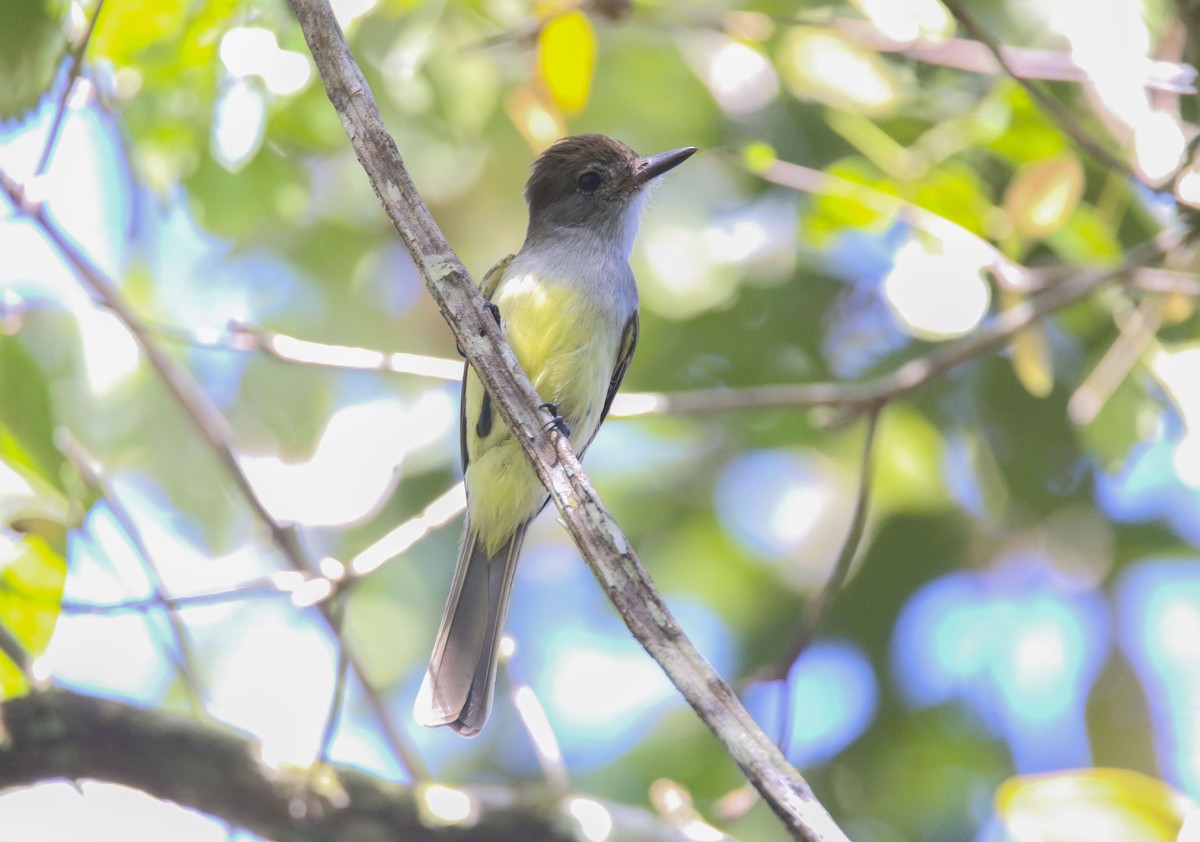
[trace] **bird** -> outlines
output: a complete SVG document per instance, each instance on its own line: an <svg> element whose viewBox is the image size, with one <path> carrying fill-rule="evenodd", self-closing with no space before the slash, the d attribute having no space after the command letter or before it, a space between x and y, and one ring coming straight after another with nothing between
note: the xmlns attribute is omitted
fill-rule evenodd
<svg viewBox="0 0 1200 842"><path fill-rule="evenodd" d="M530 216L521 250L500 260L484 277L479 287L516 357L561 432L567 434L581 459L607 414L632 358L639 332L638 291L629 260L649 185L697 152L690 146L643 158L621 141L599 134L582 134L555 141L534 160L524 193ZM519 445L493 407L491 398L468 363L464 370L460 409L460 445L467 501L466 517L454 575L428 668L414 705L415 720L428 727L447 726L462 736L473 737L483 729L492 709L499 643L526 528L550 499Z"/></svg>

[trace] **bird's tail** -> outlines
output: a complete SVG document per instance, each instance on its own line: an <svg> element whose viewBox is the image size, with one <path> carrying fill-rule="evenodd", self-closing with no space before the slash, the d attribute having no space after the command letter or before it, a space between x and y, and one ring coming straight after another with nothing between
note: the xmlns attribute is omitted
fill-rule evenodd
<svg viewBox="0 0 1200 842"><path fill-rule="evenodd" d="M528 523L521 524L507 543L494 556L488 556L468 520L459 554L454 578L427 672L415 703L414 714L418 722L429 727L447 725L463 736L476 736L487 721L492 705L499 644L518 558Z"/></svg>

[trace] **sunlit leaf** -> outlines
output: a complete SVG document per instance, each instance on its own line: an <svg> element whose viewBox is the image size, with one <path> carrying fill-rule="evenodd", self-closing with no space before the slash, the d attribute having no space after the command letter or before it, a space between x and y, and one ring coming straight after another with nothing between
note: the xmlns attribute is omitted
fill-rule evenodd
<svg viewBox="0 0 1200 842"><path fill-rule="evenodd" d="M777 160L776 149L766 142L759 141L745 145L743 149L742 158L743 164L750 172L758 174L764 172L772 166Z"/></svg>
<svg viewBox="0 0 1200 842"><path fill-rule="evenodd" d="M926 419L914 411L895 405L885 412L881 418L876 445L875 499L872 504L882 503L885 507L909 511L924 511L935 510L945 505L948 499L942 466L946 449L942 434Z"/></svg>
<svg viewBox="0 0 1200 842"><path fill-rule="evenodd" d="M1167 325L1176 325L1188 321L1196 313L1196 301L1191 297L1182 293L1173 293L1163 297L1163 323Z"/></svg>
<svg viewBox="0 0 1200 842"><path fill-rule="evenodd" d="M1023 387L1034 397L1045 397L1052 392L1054 384L1053 362L1044 326L1041 322L1033 324L1016 334L1011 343L1011 360L1015 375ZM1005 309L1020 303L1022 296L1001 290L1001 300Z"/></svg>
<svg viewBox="0 0 1200 842"><path fill-rule="evenodd" d="M45 375L17 337L0 336L0 458L38 485L65 492L63 473L65 459L53 442L55 423Z"/></svg>
<svg viewBox="0 0 1200 842"><path fill-rule="evenodd" d="M1012 340L1012 357L1014 372L1024 388L1031 394L1037 397L1045 397L1052 392L1054 384L1054 374L1044 328L1039 324L1034 324L1018 333Z"/></svg>
<svg viewBox="0 0 1200 842"><path fill-rule="evenodd" d="M106 58L119 67L132 64L136 55L145 49L174 40L183 30L188 10L188 3L157 0L128 0L128 2L106 3L100 15L89 46L92 54Z"/></svg>
<svg viewBox="0 0 1200 842"><path fill-rule="evenodd" d="M877 169L863 158L851 157L836 162L824 169L828 175L845 183L847 189L829 193L823 193L814 197L804 218L801 233L813 244L820 245L829 234L838 233L844 229L863 230L887 220L879 211L870 193L875 192L894 195L896 189L893 183L881 177ZM864 189L862 199L855 197L853 185L862 185Z"/></svg>
<svg viewBox="0 0 1200 842"><path fill-rule="evenodd" d="M32 658L45 652L60 612L62 590L66 574L66 559L40 537L29 535L19 544L11 557L0 560L0 622ZM0 654L0 698L7 698L27 690L27 683L17 666Z"/></svg>
<svg viewBox="0 0 1200 842"><path fill-rule="evenodd" d="M928 171L915 185L914 203L949 220L973 233L984 236L986 232L986 219L996 210L989 200L990 190L974 169L958 161L950 160Z"/></svg>
<svg viewBox="0 0 1200 842"><path fill-rule="evenodd" d="M1084 174L1082 164L1074 153L1068 152L1050 159L1023 166L1016 172L1005 193L1004 206L1019 234L1032 239L1043 238L1061 228L1075 211L1083 194Z"/></svg>
<svg viewBox="0 0 1200 842"><path fill-rule="evenodd" d="M896 105L906 87L905 73L881 58L876 52L852 46L835 32L813 27L794 27L783 39L778 57L778 66L785 84L794 96L803 100L814 100L838 107L848 108L869 115L887 112Z"/></svg>
<svg viewBox="0 0 1200 842"><path fill-rule="evenodd" d="M1118 238L1114 223L1100 214L1095 207L1088 204L1079 204L1064 225L1045 238L1046 244L1065 260L1086 263L1094 263L1105 258L1114 263L1122 259L1124 250Z"/></svg>
<svg viewBox="0 0 1200 842"><path fill-rule="evenodd" d="M1029 94L1015 82L1003 81L996 85L1003 95L1002 100L1009 108L1007 129L1003 133L987 144L987 148L1016 163L1039 161L1058 155L1067 147L1067 141L1060 130L1038 105L1031 100Z"/></svg>
<svg viewBox="0 0 1200 842"><path fill-rule="evenodd" d="M1129 770L1097 768L1011 778L1002 784L996 794L996 809L1011 838L1020 842L1089 842L1095 840L1137 840L1141 842L1175 842L1187 812L1196 807L1191 800L1161 781Z"/></svg>
<svg viewBox="0 0 1200 842"><path fill-rule="evenodd" d="M538 38L540 73L555 103L566 113L575 113L583 109L588 100L596 61L596 39L591 23L583 12L576 10L552 17L542 28Z"/></svg>

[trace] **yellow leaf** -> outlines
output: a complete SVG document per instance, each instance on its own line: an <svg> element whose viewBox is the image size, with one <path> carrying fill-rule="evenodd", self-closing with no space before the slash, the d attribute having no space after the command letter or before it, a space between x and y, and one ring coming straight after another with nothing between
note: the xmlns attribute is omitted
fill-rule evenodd
<svg viewBox="0 0 1200 842"><path fill-rule="evenodd" d="M742 151L743 164L751 173L761 174L770 169L777 161L777 154L775 149L766 142L758 141L746 145Z"/></svg>
<svg viewBox="0 0 1200 842"><path fill-rule="evenodd" d="M1078 205L1084 190L1084 171L1078 157L1069 152L1052 158L1024 165L1016 172L1005 193L1004 208L1009 214L1018 233L1029 238L1043 238L1056 231L1066 223Z"/></svg>
<svg viewBox="0 0 1200 842"><path fill-rule="evenodd" d="M1195 803L1159 780L1129 770L1097 768L1018 777L1004 782L996 792L996 810L1011 838L1019 842L1086 842L1096 840L1137 840L1141 842L1175 842L1187 813L1196 808Z"/></svg>
<svg viewBox="0 0 1200 842"><path fill-rule="evenodd" d="M540 73L556 105L566 113L579 112L587 103L595 66L596 40L591 23L583 12L575 10L554 17L543 26L538 39Z"/></svg>
<svg viewBox="0 0 1200 842"><path fill-rule="evenodd" d="M1053 389L1054 383L1053 369L1049 357L1044 329L1041 325L1033 325L1015 336L1012 343L1012 360L1015 373L1022 386L1033 396L1043 398L1049 395Z"/></svg>
<svg viewBox="0 0 1200 842"><path fill-rule="evenodd" d="M1011 342L1011 360L1015 375L1023 387L1033 396L1043 398L1050 394L1054 386L1054 378L1053 365L1044 327L1041 323L1035 323L1018 333ZM1002 294L1001 298L1006 309L1021 300L1013 294Z"/></svg>
<svg viewBox="0 0 1200 842"><path fill-rule="evenodd" d="M1163 318L1164 324L1173 325L1180 324L1191 318L1195 311L1195 301L1188 295L1181 293L1173 293L1164 297Z"/></svg>
<svg viewBox="0 0 1200 842"><path fill-rule="evenodd" d="M46 541L35 535L27 535L15 556L0 560L0 621L11 635L17 639L28 654L35 657L45 652L59 615L62 591L66 573L66 561ZM8 698L27 689L24 677L12 662L0 655L0 698Z"/></svg>

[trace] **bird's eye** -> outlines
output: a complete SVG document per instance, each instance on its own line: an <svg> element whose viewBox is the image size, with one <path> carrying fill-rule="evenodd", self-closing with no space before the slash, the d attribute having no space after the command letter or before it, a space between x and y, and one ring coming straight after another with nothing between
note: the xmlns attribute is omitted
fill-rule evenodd
<svg viewBox="0 0 1200 842"><path fill-rule="evenodd" d="M578 179L577 184L579 189L585 193L590 193L594 192L600 187L602 180L601 176L597 173L593 171L589 171L582 174Z"/></svg>

